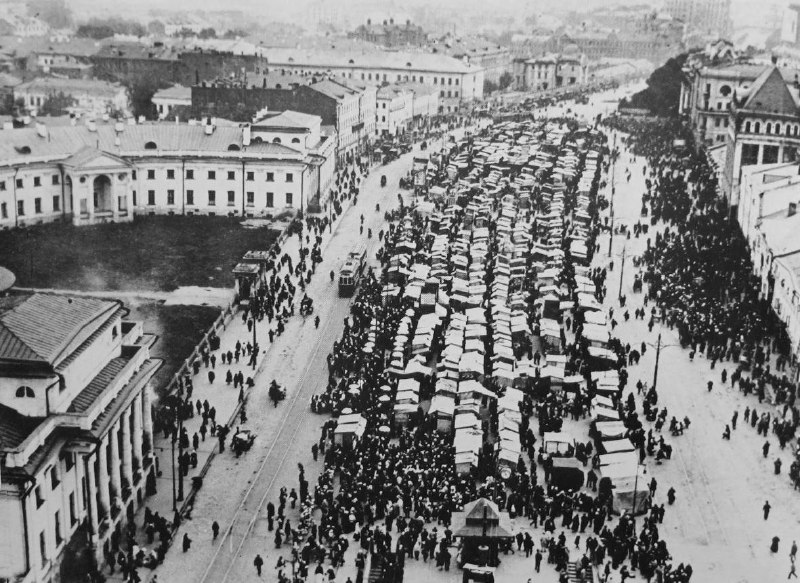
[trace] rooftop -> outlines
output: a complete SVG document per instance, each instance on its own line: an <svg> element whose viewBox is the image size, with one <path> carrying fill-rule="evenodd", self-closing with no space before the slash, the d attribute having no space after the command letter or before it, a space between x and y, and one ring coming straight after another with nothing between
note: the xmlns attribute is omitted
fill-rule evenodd
<svg viewBox="0 0 800 583"><path fill-rule="evenodd" d="M73 339L90 324L102 316L117 308L117 302L83 297L71 297L60 295L34 294L24 302L0 316L0 359L45 362L52 365L62 356L62 352Z"/></svg>
<svg viewBox="0 0 800 583"><path fill-rule="evenodd" d="M191 100L191 88L180 85L175 85L165 89L158 90L153 96L153 99L180 99Z"/></svg>
<svg viewBox="0 0 800 583"><path fill-rule="evenodd" d="M312 115L294 111L287 110L275 115L265 117L253 124L254 127L271 128L311 128L321 123L321 116Z"/></svg>
<svg viewBox="0 0 800 583"><path fill-rule="evenodd" d="M106 95L112 97L125 90L123 86L117 83L113 83L94 79L88 80L53 77L39 77L23 83L17 86L16 90L22 93L29 92L57 93L59 92L81 94L89 93Z"/></svg>

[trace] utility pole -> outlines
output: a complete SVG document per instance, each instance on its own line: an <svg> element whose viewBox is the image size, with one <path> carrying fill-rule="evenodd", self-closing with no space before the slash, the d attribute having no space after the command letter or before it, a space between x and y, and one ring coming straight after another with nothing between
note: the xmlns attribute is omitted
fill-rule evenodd
<svg viewBox="0 0 800 583"><path fill-rule="evenodd" d="M624 245L623 250L621 263L620 270L620 278L618 295L618 299L621 300L622 296L623 280L624 274L624 270L626 254L626 245Z"/></svg>
<svg viewBox="0 0 800 583"><path fill-rule="evenodd" d="M657 345L655 365L654 369L653 382L652 388L655 390L657 386L658 371L659 365L661 345L661 333L659 333L657 341Z"/></svg>
<svg viewBox="0 0 800 583"><path fill-rule="evenodd" d="M182 463L183 463L183 447L182 443L183 425L183 418L181 409L179 406L177 409L179 425L178 434L179 469L178 492L177 501L184 501L184 481L183 479L184 475ZM183 401L181 397L180 402L182 407Z"/></svg>
<svg viewBox="0 0 800 583"><path fill-rule="evenodd" d="M611 257L612 249L614 222L614 207L615 185L615 162L616 140L616 132L613 135L613 143L610 155L611 159L611 187L610 210L610 217L609 234L610 232L609 240L608 257Z"/></svg>

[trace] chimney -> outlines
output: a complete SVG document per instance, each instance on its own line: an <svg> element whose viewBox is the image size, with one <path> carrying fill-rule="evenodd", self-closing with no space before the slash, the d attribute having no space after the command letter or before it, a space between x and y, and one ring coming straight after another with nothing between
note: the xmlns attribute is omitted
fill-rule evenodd
<svg viewBox="0 0 800 583"><path fill-rule="evenodd" d="M787 217L791 217L795 215L796 215L797 209L797 203L795 202L791 202L790 204L789 202Z"/></svg>
<svg viewBox="0 0 800 583"><path fill-rule="evenodd" d="M251 141L251 129L249 125L248 125L243 128L243 145L245 146L249 146Z"/></svg>
<svg viewBox="0 0 800 583"><path fill-rule="evenodd" d="M96 123L94 120L91 120L87 121L87 127L90 132L96 132L97 130Z"/></svg>

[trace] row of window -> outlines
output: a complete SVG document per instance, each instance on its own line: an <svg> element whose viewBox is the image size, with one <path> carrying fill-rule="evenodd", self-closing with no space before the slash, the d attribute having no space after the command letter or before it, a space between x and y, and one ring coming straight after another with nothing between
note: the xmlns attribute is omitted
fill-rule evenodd
<svg viewBox="0 0 800 583"><path fill-rule="evenodd" d="M215 190L209 190L207 193L207 206L215 206L217 203L217 194ZM191 206L195 206L195 192L192 190L186 190L186 205ZM156 206L156 192L150 189L147 194L147 206ZM273 192L266 192L266 207L271 208L275 206L275 197ZM167 191L167 205L171 206L176 204L175 191L171 189ZM255 206L255 193L249 190L246 194L246 206ZM235 201L236 195L235 191L227 191L227 206L235 206ZM293 202L293 193L285 193L285 206L292 206ZM134 191L134 205L136 205L136 194Z"/></svg>
<svg viewBox="0 0 800 583"><path fill-rule="evenodd" d="M772 124L771 122L767 122L764 127L766 135L767 134L781 135L783 130L783 134L787 136L796 136L800 135L800 126L797 124L787 124L783 126L779 123ZM744 128L745 133L761 133L761 122L756 121L752 125L750 121L746 121Z"/></svg>
<svg viewBox="0 0 800 583"><path fill-rule="evenodd" d="M16 188L21 189L25 187L25 183L24 178L17 178L15 181ZM55 174L51 176L51 185L60 185L60 175ZM38 187L42 186L42 181L40 176L33 176L33 186ZM7 185L5 179L0 182L0 191L7 191Z"/></svg>
<svg viewBox="0 0 800 583"><path fill-rule="evenodd" d="M34 198L34 215L43 214L42 201L41 197ZM17 200L17 216L26 216L25 200ZM52 196L53 212L61 212L61 200L60 196ZM8 219L8 206L6 202L2 202L0 205L0 219Z"/></svg>
<svg viewBox="0 0 800 583"><path fill-rule="evenodd" d="M147 180L153 180L156 178L156 169L147 169ZM266 182L275 182L275 172L266 172ZM207 180L216 180L216 171L212 170L207 170ZM255 172L251 171L246 171L246 181L255 181ZM193 169L186 169L186 179L191 180L195 178L195 174ZM285 178L285 183L294 183L294 173L286 173ZM167 179L175 179L175 169L166 169ZM236 180L236 171L227 171L227 180ZM137 178L134 172L133 179Z"/></svg>
<svg viewBox="0 0 800 583"><path fill-rule="evenodd" d="M53 526L55 543L56 549L61 546L65 539L62 532L61 519L61 510L55 510L53 517ZM39 534L39 539L41 562L45 567L49 557L46 532L42 530ZM70 492L68 499L68 508L71 527L74 527L78 521L75 496L75 492ZM51 486L53 490L60 484L59 467L56 465L47 470L50 478ZM59 458L65 465L65 471L68 472L75 466L75 459L74 454L68 453L62 453ZM41 490L43 486L39 485L35 487L35 495L37 508L41 507L44 502L44 497Z"/></svg>

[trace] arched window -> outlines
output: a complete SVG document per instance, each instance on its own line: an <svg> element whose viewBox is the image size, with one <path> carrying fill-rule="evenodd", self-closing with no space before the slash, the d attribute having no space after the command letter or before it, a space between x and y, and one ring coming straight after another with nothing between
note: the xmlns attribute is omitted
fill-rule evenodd
<svg viewBox="0 0 800 583"><path fill-rule="evenodd" d="M263 143L263 140L261 136L257 136L252 139L253 144L254 143Z"/></svg>
<svg viewBox="0 0 800 583"><path fill-rule="evenodd" d="M240 151L240 147L236 144L230 144L228 147L228 151Z"/></svg>
<svg viewBox="0 0 800 583"><path fill-rule="evenodd" d="M275 137L277 138L274 138L272 143L277 144L281 144L282 142L280 138L279 137Z"/></svg>
<svg viewBox="0 0 800 583"><path fill-rule="evenodd" d="M300 143L300 139L298 138L293 138L291 143L294 144L298 144Z"/></svg>
<svg viewBox="0 0 800 583"><path fill-rule="evenodd" d="M755 122L755 127L754 132L756 133L760 133L760 122Z"/></svg>
<svg viewBox="0 0 800 583"><path fill-rule="evenodd" d="M732 91L730 86L726 85L722 85L719 90L720 94L724 97L726 97L730 95Z"/></svg>
<svg viewBox="0 0 800 583"><path fill-rule="evenodd" d="M746 133L750 133L751 131L751 125L750 121L746 121L748 122L745 122L745 131Z"/></svg>
<svg viewBox="0 0 800 583"><path fill-rule="evenodd" d="M775 126L775 134L780 134L781 132L781 127L780 123L776 123Z"/></svg>
<svg viewBox="0 0 800 583"><path fill-rule="evenodd" d="M772 129L772 125L769 121L766 125L765 132L766 134L770 134Z"/></svg>
<svg viewBox="0 0 800 583"><path fill-rule="evenodd" d="M145 150L155 150L158 148L157 147L156 143L152 141L147 141L144 146Z"/></svg>
<svg viewBox="0 0 800 583"><path fill-rule="evenodd" d="M791 134L791 129L792 129L790 124L787 124L785 128L785 134L786 136L790 136Z"/></svg>
<svg viewBox="0 0 800 583"><path fill-rule="evenodd" d="M35 398L35 394L32 388L25 386L20 386L16 391L16 397L21 398Z"/></svg>

